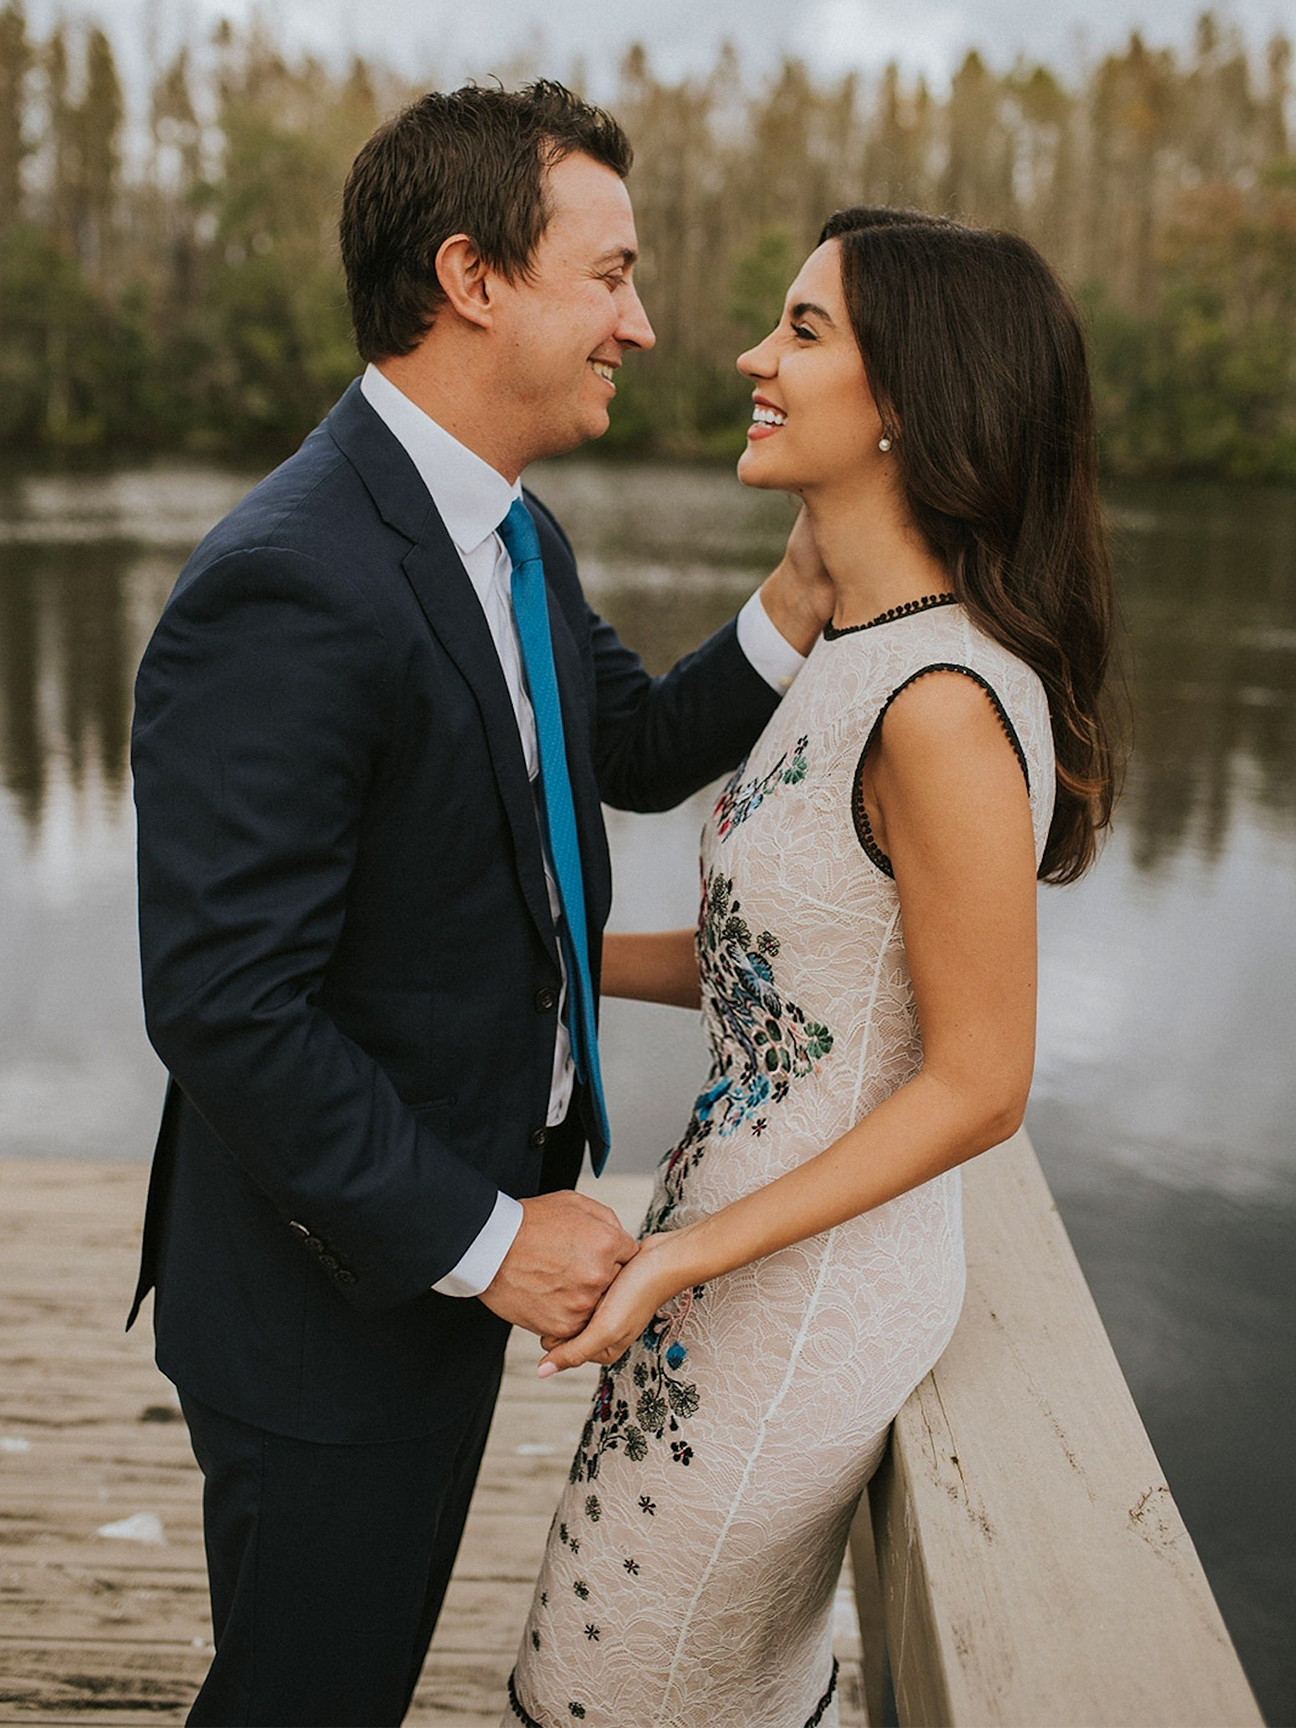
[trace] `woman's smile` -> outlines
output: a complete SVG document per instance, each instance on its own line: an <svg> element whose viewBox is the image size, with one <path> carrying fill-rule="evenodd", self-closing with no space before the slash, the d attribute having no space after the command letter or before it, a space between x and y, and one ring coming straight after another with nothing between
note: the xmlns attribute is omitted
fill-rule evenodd
<svg viewBox="0 0 1296 1728"><path fill-rule="evenodd" d="M755 441L769 437L785 424L787 417L785 412L759 393L754 393L752 419L747 435L749 441Z"/></svg>

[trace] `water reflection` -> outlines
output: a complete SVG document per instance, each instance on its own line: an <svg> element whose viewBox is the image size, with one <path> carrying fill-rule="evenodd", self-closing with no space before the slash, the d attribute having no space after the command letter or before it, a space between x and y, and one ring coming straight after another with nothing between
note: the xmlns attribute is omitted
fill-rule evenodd
<svg viewBox="0 0 1296 1728"><path fill-rule="evenodd" d="M101 546L87 568L71 568L61 548L25 546L6 548L0 590L0 714L3 726L3 778L30 827L39 828L53 758L61 758L77 791L84 791L87 768L93 766L110 792L119 793L125 777L129 727L129 692L135 643L129 626L126 587L129 559L124 549Z"/></svg>
<svg viewBox="0 0 1296 1728"><path fill-rule="evenodd" d="M1130 636L1136 745L1120 814L1138 870L1155 872L1186 850L1211 863L1222 857L1239 806L1267 826L1293 827L1296 802L1296 494L1194 487L1124 487L1111 494L1122 599ZM125 784L130 682L135 662L184 550L245 487L243 477L200 469L86 477L34 476L8 482L0 499L0 773L30 833L39 829L52 762L59 758L79 790L92 763L110 790ZM663 468L622 468L587 461L549 464L532 478L562 516L582 553L587 583L601 605L655 667L665 666L725 616L779 552L789 517L784 499L747 492L722 472ZM158 549L141 561L141 545Z"/></svg>
<svg viewBox="0 0 1296 1728"><path fill-rule="evenodd" d="M35 844L39 841L52 780L65 779L81 804L87 797L119 803L126 793L132 680L139 655L188 548L241 492L246 483L234 476L174 471L165 475L9 476L0 489L0 777Z"/></svg>
<svg viewBox="0 0 1296 1728"><path fill-rule="evenodd" d="M1212 487L1117 491L1113 511L1123 599L1133 651L1136 745L1120 818L1134 833L1134 862L1149 871L1186 849L1211 862L1222 857L1237 806L1242 803L1263 823L1291 826L1296 810L1296 493L1238 493Z"/></svg>
<svg viewBox="0 0 1296 1728"><path fill-rule="evenodd" d="M40 820L45 782L44 753L40 746L37 713L40 661L34 579L19 567L5 571L0 581L0 737L3 741L3 778L28 825L34 827Z"/></svg>

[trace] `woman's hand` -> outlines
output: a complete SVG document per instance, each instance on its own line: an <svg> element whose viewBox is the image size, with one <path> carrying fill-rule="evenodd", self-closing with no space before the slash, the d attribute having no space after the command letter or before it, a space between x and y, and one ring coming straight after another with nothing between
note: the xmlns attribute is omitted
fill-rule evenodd
<svg viewBox="0 0 1296 1728"><path fill-rule="evenodd" d="M566 1341L547 1336L540 1340L546 1352L537 1369L540 1378L593 1360L608 1366L617 1360L644 1331L657 1310L694 1281L685 1266L681 1240L687 1233L682 1230L650 1235L641 1242L639 1253L615 1276L583 1331Z"/></svg>

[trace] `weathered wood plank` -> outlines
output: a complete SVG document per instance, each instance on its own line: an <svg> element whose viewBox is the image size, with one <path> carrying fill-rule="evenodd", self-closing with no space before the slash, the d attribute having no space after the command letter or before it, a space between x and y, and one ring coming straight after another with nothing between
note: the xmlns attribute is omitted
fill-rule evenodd
<svg viewBox="0 0 1296 1728"><path fill-rule="evenodd" d="M964 1313L951 1346L896 1419L889 1456L871 1491L891 1663L901 1723L969 1728L1032 1728L1062 1722L1100 1728L1253 1728L1261 1719L1192 1545L1133 1403L1029 1143L1023 1134L969 1166L965 1186L969 1281Z"/></svg>
<svg viewBox="0 0 1296 1728"><path fill-rule="evenodd" d="M200 1481L172 1389L153 1366L148 1324L125 1336L121 1327L133 1282L147 1171L143 1167L0 1160L0 1724L138 1724L181 1722L211 1654L200 1523ZM597 1370L590 1368L542 1382L536 1379L537 1341L518 1334L510 1345L501 1400L454 1577L408 1722L411 1728L495 1728L552 1513L586 1413ZM859 1646L849 1591L837 1603L843 1725L862 1725ZM636 1229L646 1204L642 1178L606 1178L592 1190ZM144 1544L97 1536L100 1526L143 1511L159 1516L166 1542Z"/></svg>
<svg viewBox="0 0 1296 1728"><path fill-rule="evenodd" d="M887 1667L885 1610L867 1494L854 1520L850 1537L849 1556L854 1594L854 1607L861 1654L862 1714L870 1728L878 1728L883 1721Z"/></svg>
<svg viewBox="0 0 1296 1728"><path fill-rule="evenodd" d="M182 1721L210 1658L201 1647L185 1649L115 1638L111 1641L72 1643L36 1639L20 1647L7 1646L0 1650L0 1719L18 1723L41 1719L46 1714L78 1715L92 1712L96 1721L142 1722Z"/></svg>
<svg viewBox="0 0 1296 1728"><path fill-rule="evenodd" d="M133 1567L107 1564L94 1566L76 1562L23 1568L0 1565L0 1643L27 1643L46 1634L57 1625L60 1637L88 1640L123 1637L191 1646L195 1637L204 1635L207 1612L207 1580L201 1564L164 1573L145 1573ZM5 1666L0 1648L0 1672Z"/></svg>

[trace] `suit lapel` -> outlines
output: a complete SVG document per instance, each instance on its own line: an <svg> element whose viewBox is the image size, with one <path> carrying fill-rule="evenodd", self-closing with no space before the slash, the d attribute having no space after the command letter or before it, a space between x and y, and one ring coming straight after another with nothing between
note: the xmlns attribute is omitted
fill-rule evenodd
<svg viewBox="0 0 1296 1728"><path fill-rule="evenodd" d="M555 967L558 953L545 879L537 817L514 710L485 614L448 533L407 453L362 397L358 384L353 384L329 416L329 431L360 473L383 518L412 543L401 566L432 631L470 688L480 715L498 788L511 830L517 871L528 909Z"/></svg>
<svg viewBox="0 0 1296 1728"><path fill-rule="evenodd" d="M402 566L431 628L474 695L485 732L493 768L512 834L516 864L526 903L555 965L558 956L545 879L536 811L515 714L494 643L482 607L444 526L433 514L442 545L429 544L439 536L430 533L406 555Z"/></svg>

